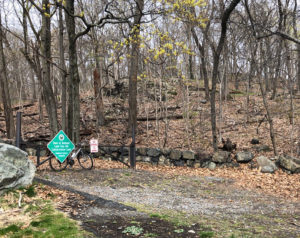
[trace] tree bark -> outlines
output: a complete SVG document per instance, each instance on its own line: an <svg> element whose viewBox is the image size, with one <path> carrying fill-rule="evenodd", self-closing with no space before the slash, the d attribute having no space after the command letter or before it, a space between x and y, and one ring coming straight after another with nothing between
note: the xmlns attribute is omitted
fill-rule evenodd
<svg viewBox="0 0 300 238"><path fill-rule="evenodd" d="M95 69L93 73L94 77L94 88L96 107L96 118L98 126L103 126L105 123L104 110L104 106L102 97L101 86L101 79L97 69Z"/></svg>
<svg viewBox="0 0 300 238"><path fill-rule="evenodd" d="M205 89L205 97L207 101L208 101L210 97L209 94L209 82L207 70L207 64L206 60L205 49L204 42L201 44L195 31L193 27L191 29L193 38L200 53L201 63L200 65L203 76L204 83Z"/></svg>
<svg viewBox="0 0 300 238"><path fill-rule="evenodd" d="M131 51L130 64L129 69L130 67L129 76L129 118L128 122L129 122L128 128L130 133L132 132L132 128L137 128L137 80L139 64L139 48L140 42L139 38L140 32L140 24L142 16L142 12L144 7L144 0L137 0L136 3L135 13L132 36L133 40L131 43Z"/></svg>
<svg viewBox="0 0 300 238"><path fill-rule="evenodd" d="M10 139L14 137L15 135L15 129L13 115L13 111L12 111L10 95L9 90L9 84L7 76L6 66L5 55L4 56L3 42L4 34L1 19L1 10L0 13L0 84L3 103L6 126L6 130L7 136Z"/></svg>
<svg viewBox="0 0 300 238"><path fill-rule="evenodd" d="M42 64L42 86L44 99L47 112L49 119L50 126L51 132L51 136L54 136L58 132L57 109L55 97L52 89L51 80L51 63L50 65L51 59L51 26L49 0L43 0L43 6L45 6L45 10L42 14L42 25L41 42Z"/></svg>
<svg viewBox="0 0 300 238"><path fill-rule="evenodd" d="M61 83L62 88L61 91L61 96L62 100L61 101L62 107L61 111L62 115L62 129L65 131L67 131L66 115L67 107L67 90L66 92L67 84L67 74L65 62L64 53L64 46L63 42L64 32L63 17L62 10L63 9L59 8L59 39L60 63L61 71L60 69Z"/></svg>
<svg viewBox="0 0 300 238"><path fill-rule="evenodd" d="M212 82L212 87L210 99L211 105L211 118L212 136L213 148L216 152L218 148L217 143L217 136L216 115L216 109L215 100L217 80L218 74L220 57L224 44L226 36L227 30L227 23L232 12L240 1L241 0L232 0L230 4L226 9L222 15L221 28L221 33L218 44L216 49L213 50L213 61Z"/></svg>
<svg viewBox="0 0 300 238"><path fill-rule="evenodd" d="M69 137L74 143L78 143L80 140L80 104L79 85L80 81L77 62L77 52L76 41L75 24L75 20L73 16L74 14L74 0L67 0L65 5L67 12L65 15L66 25L68 34L69 50L69 66L68 89L68 99L67 120L68 128L67 133Z"/></svg>

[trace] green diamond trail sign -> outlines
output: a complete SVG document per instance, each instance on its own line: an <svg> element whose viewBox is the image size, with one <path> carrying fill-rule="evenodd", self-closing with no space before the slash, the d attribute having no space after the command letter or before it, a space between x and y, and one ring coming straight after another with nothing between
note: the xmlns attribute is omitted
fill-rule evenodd
<svg viewBox="0 0 300 238"><path fill-rule="evenodd" d="M74 148L75 147L73 143L72 142L62 130L60 130L54 138L48 143L47 147L60 162L63 163L64 161L70 153Z"/></svg>

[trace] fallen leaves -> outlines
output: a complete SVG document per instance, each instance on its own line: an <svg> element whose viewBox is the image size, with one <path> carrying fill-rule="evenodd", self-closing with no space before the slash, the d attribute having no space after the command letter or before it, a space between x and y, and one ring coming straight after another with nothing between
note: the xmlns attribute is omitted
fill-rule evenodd
<svg viewBox="0 0 300 238"><path fill-rule="evenodd" d="M238 168L218 168L214 171L204 168L175 167L173 167L152 165L144 163L137 163L137 170L143 170L157 172L171 177L179 175L192 176L212 176L233 179L235 186L250 190L255 190L262 193L273 195L296 201L300 201L300 174L296 174L290 175L280 170L275 172L274 174L262 173L257 169L252 170L248 168L248 166L243 164ZM95 168L100 169L127 168L125 166L118 162L95 159Z"/></svg>

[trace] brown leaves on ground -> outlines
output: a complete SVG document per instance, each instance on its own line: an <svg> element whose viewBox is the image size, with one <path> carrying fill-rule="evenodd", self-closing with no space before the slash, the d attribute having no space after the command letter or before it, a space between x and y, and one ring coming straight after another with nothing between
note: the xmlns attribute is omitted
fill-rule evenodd
<svg viewBox="0 0 300 238"><path fill-rule="evenodd" d="M234 185L237 187L249 190L255 190L259 192L281 197L295 201L300 201L300 174L296 174L290 175L280 170L277 171L273 174L263 173L256 169L249 169L247 165L242 165L238 168L218 168L212 171L208 169L204 168L175 167L159 166L142 163L138 163L136 169L139 170L144 170L156 172L171 176L176 176L180 175L189 176L211 176L227 178L234 180ZM119 162L109 161L105 161L97 159L95 161L95 167L99 169L127 168Z"/></svg>

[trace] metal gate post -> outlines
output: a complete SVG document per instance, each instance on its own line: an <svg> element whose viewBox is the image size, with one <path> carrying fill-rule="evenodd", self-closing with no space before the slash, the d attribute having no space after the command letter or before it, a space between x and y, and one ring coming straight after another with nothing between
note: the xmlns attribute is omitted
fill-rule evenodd
<svg viewBox="0 0 300 238"><path fill-rule="evenodd" d="M130 145L130 168L135 169L136 167L136 161L135 146L135 129L133 125L132 127L132 141Z"/></svg>
<svg viewBox="0 0 300 238"><path fill-rule="evenodd" d="M16 147L20 148L21 146L22 139L21 136L21 122L22 112L17 112L16 131Z"/></svg>

